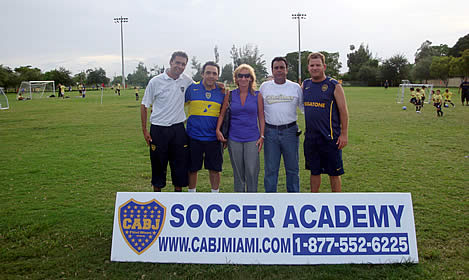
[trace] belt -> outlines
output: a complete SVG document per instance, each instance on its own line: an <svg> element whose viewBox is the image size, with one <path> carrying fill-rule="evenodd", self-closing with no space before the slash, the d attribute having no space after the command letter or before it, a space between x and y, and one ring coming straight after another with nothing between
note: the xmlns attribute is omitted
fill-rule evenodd
<svg viewBox="0 0 469 280"><path fill-rule="evenodd" d="M292 127L296 125L296 121L293 122L288 124L282 125L273 125L266 123L265 125L270 128L277 129L286 129Z"/></svg>

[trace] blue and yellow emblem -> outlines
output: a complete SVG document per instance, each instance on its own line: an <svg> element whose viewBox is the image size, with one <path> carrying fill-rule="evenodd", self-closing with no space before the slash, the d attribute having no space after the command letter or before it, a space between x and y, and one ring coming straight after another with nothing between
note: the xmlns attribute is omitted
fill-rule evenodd
<svg viewBox="0 0 469 280"><path fill-rule="evenodd" d="M323 84L321 90L324 92L328 90L328 85L327 84Z"/></svg>
<svg viewBox="0 0 469 280"><path fill-rule="evenodd" d="M155 199L148 202L139 202L133 199L130 199L119 207L119 224L122 235L129 246L133 251L139 255L141 254L151 247L156 240L163 229L166 213L166 207Z"/></svg>

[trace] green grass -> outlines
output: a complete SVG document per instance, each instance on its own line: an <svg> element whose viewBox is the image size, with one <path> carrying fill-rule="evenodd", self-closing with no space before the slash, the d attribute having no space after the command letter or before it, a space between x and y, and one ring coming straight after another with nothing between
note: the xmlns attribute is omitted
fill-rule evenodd
<svg viewBox="0 0 469 280"><path fill-rule="evenodd" d="M47 98L18 102L13 94L9 94L10 110L0 111L0 186L2 197L0 204L0 279L178 279L182 278L199 279L264 279L268 278L281 279L469 279L469 157L469 107L461 106L457 95L453 97L457 108L444 108L445 116L438 119L432 105L425 105L422 114L417 114L409 103L407 111L403 111L400 104L395 104L398 88L348 88L346 92L350 116L349 144L344 151L343 192L411 192L413 200L420 264L287 266L120 263L109 262L110 254L115 196L118 191L142 192L150 190L150 163L147 148L141 132L139 106L131 89L119 97L106 90L102 106L98 93L89 91L85 99L72 97L68 99ZM232 171L226 151L221 192L232 192ZM309 177L300 148L301 192L307 192L309 188ZM208 174L200 171L198 191L209 192ZM285 192L285 175L282 169L278 189ZM330 192L328 178L323 177L322 192ZM259 191L263 190L263 172L261 167ZM304 118L300 115L300 127L304 128Z"/></svg>

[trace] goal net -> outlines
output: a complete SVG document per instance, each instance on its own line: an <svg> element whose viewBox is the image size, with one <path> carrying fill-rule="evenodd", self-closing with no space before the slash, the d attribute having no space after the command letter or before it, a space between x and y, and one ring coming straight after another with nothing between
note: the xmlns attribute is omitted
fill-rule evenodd
<svg viewBox="0 0 469 280"><path fill-rule="evenodd" d="M26 99L27 98L32 99L34 94L34 96L39 96L41 99L44 95L47 96L54 95L55 97L55 82L53 81L23 81L21 84L17 94L17 99L21 96Z"/></svg>
<svg viewBox="0 0 469 280"><path fill-rule="evenodd" d="M424 86L425 88L424 90L426 98L426 103L430 103L430 101L432 97L433 84L415 84L409 83L411 82L407 80L403 80L401 84L399 86L399 90L397 96L397 103L403 104L406 94L409 98L408 99L410 100L410 88L414 88L415 89L419 88L422 90Z"/></svg>
<svg viewBox="0 0 469 280"><path fill-rule="evenodd" d="M8 99L5 93L4 92L3 88L0 87L0 110L9 109L9 106Z"/></svg>

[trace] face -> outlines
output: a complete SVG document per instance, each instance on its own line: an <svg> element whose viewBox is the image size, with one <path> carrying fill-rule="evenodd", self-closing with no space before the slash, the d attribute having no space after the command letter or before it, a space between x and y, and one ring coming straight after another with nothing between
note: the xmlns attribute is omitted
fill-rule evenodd
<svg viewBox="0 0 469 280"><path fill-rule="evenodd" d="M170 61L170 68L169 70L173 76L179 77L184 71L187 63L187 60L183 57L177 56L173 59L175 60Z"/></svg>
<svg viewBox="0 0 469 280"><path fill-rule="evenodd" d="M238 87L249 87L249 83L253 80L252 79L251 75L248 69L242 69L238 72L237 77Z"/></svg>
<svg viewBox="0 0 469 280"><path fill-rule="evenodd" d="M202 75L203 79L203 83L204 85L209 87L213 87L218 79L218 70L216 66L208 65L205 68L204 72Z"/></svg>
<svg viewBox="0 0 469 280"><path fill-rule="evenodd" d="M325 76L326 65L321 62L323 61L319 58L311 58L308 63L308 70L310 74L313 79L319 79Z"/></svg>
<svg viewBox="0 0 469 280"><path fill-rule="evenodd" d="M283 81L286 79L288 71L286 65L284 61L275 61L273 64L272 69L272 73L275 81Z"/></svg>

